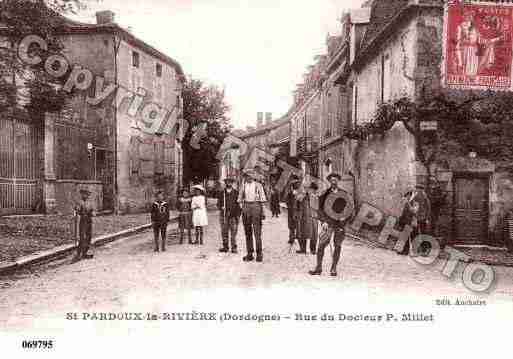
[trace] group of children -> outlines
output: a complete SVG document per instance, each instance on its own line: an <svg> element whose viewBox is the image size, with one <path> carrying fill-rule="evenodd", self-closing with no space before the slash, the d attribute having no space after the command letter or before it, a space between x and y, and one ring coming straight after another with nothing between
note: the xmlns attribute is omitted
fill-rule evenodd
<svg viewBox="0 0 513 359"><path fill-rule="evenodd" d="M192 197L187 189L183 189L182 193L178 200L177 208L179 212L179 218L180 244L183 244L185 233L186 231L188 235L188 244L196 244L203 245L204 241L203 236L204 236L203 227L208 225L207 205L206 201L205 190L201 185L196 185L192 187L193 195ZM192 229L195 228L195 241L192 241Z"/></svg>
<svg viewBox="0 0 513 359"><path fill-rule="evenodd" d="M186 230L188 234L189 244L204 245L203 234L204 236L203 227L208 226L207 206L205 194L205 189L200 185L192 186L193 196L191 196L188 190L184 189L178 201L180 240L180 244L183 244ZM72 262L76 262L82 259L89 259L94 256L88 252L91 246L92 224L92 218L95 214L91 201L89 200L91 193L86 187L79 190L80 195L80 199L74 207L74 216L75 222L78 228L77 233L78 240L77 251ZM157 191L155 201L152 205L150 214L154 235L154 252L166 251L166 242L167 228L170 218L170 206L164 199L164 191ZM195 228L195 242L192 241L192 229Z"/></svg>

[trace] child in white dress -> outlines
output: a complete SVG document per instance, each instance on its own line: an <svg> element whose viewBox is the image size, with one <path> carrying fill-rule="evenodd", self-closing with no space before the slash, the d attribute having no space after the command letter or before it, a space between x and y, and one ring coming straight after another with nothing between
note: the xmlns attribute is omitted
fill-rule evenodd
<svg viewBox="0 0 513 359"><path fill-rule="evenodd" d="M194 194L192 198L191 204L191 208L193 212L192 217L193 226L195 227L196 239L194 244L198 244L203 245L203 227L208 225L208 220L206 204L206 197L204 196L205 190L201 185L193 186Z"/></svg>

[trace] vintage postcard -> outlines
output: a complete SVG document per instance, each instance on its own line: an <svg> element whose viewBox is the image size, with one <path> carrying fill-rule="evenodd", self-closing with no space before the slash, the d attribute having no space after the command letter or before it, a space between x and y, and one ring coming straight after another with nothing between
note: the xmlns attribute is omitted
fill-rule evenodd
<svg viewBox="0 0 513 359"><path fill-rule="evenodd" d="M181 358L344 357L507 357L513 311L513 5L510 1L415 0L0 0L0 353L7 358L41 357L64 358L172 356Z"/></svg>

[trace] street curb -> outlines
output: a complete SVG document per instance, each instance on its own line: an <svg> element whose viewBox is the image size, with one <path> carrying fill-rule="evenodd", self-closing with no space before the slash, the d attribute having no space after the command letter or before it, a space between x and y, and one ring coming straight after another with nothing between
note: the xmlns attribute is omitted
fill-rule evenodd
<svg viewBox="0 0 513 359"><path fill-rule="evenodd" d="M0 262L0 276L10 274L18 270L32 265L46 263L65 257L75 251L78 246L75 244L66 244L47 250L21 257L13 261L8 261ZM151 228L152 224L150 223L118 232L104 235L102 235L92 239L92 246L99 247L115 241L119 239L143 232ZM170 224L178 222L178 217L174 217L170 219Z"/></svg>

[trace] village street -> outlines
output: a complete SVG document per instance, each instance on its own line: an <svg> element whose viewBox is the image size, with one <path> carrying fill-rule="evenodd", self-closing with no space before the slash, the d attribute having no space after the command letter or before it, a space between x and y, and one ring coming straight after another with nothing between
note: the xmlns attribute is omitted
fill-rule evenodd
<svg viewBox="0 0 513 359"><path fill-rule="evenodd" d="M40 331L47 334L72 329L76 323L83 323L80 328L129 330L143 326L135 321L87 321L66 321L66 313L78 313L81 320L83 312L94 313L98 312L117 313L123 312L160 313L201 311L216 312L278 314L285 318L296 319L295 313L375 313L384 311L393 313L418 312L434 315L434 323L421 322L417 325L442 325L453 322L472 321L477 317L492 321L511 320L511 310L505 309L500 316L494 317L504 306L510 307L513 293L513 268L496 268L497 285L489 294L477 296L463 286L458 273L452 281L442 276L439 266L427 267L414 263L412 259L381 249L374 249L349 240L344 243L338 278L333 278L323 273L322 277L312 277L306 272L314 266L314 255L296 255L295 248L289 253L286 213L278 219L271 219L269 213L264 223L264 263L243 263L242 224L240 228L239 255L219 253L219 229L217 212L211 212L205 246L170 245L166 253L154 253L151 231L127 238L96 250L96 258L73 264L67 259L1 280L0 313L0 327L4 329ZM477 306L438 306L435 301L443 298L482 300L487 305ZM329 264L331 254L328 246L325 259L325 273ZM472 318L468 318L469 311L473 313Z"/></svg>

